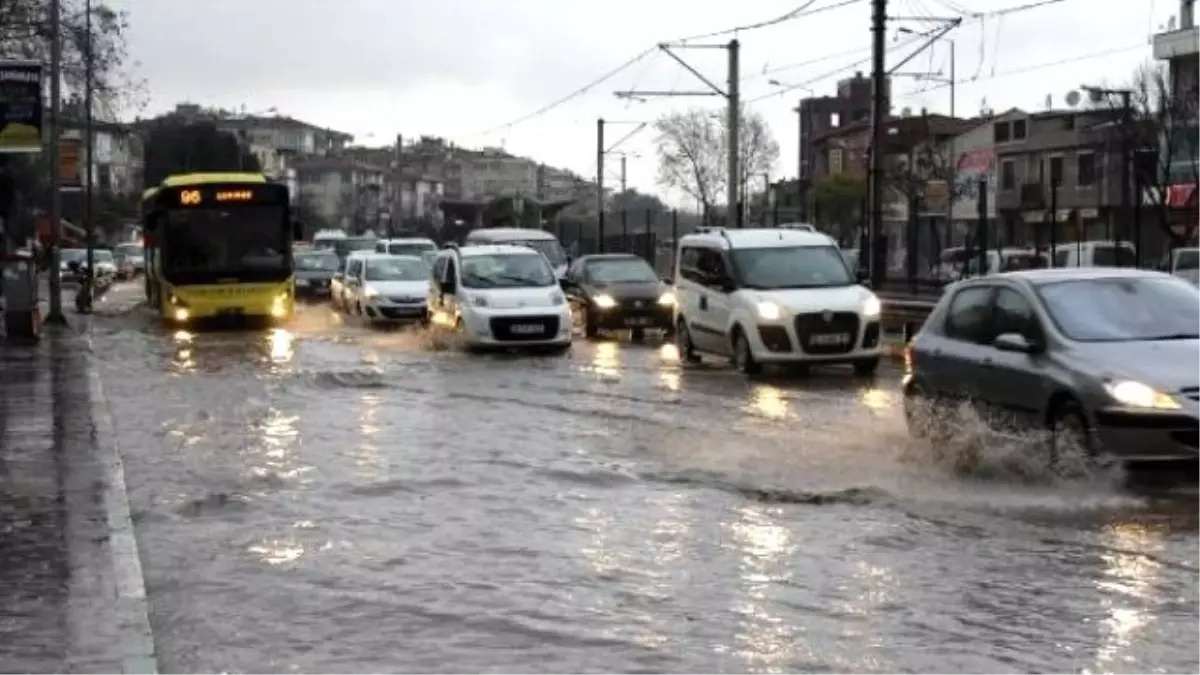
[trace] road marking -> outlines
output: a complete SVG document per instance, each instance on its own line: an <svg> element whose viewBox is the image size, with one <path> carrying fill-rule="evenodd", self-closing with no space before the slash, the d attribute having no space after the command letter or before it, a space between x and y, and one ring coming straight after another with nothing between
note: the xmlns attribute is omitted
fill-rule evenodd
<svg viewBox="0 0 1200 675"><path fill-rule="evenodd" d="M130 511L123 464L110 405L105 395L93 354L89 356L89 375L93 417L96 433L96 443L104 468L105 487L104 500L109 532L109 548L112 554L115 579L118 623L117 630L120 637L124 673L139 673L145 675L155 675L158 671L155 647L149 618L143 571Z"/></svg>

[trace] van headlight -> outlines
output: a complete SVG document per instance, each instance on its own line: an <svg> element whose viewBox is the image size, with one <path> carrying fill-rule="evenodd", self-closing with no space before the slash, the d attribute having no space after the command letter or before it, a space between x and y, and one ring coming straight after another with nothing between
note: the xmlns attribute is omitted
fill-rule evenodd
<svg viewBox="0 0 1200 675"><path fill-rule="evenodd" d="M757 303L756 308L759 318L768 321L774 321L779 320L783 313L781 307L777 303L768 301L762 301Z"/></svg>
<svg viewBox="0 0 1200 675"><path fill-rule="evenodd" d="M1107 392L1116 401L1126 406L1140 408L1164 410L1176 410L1180 408L1179 403L1170 396L1143 383L1135 381L1115 381L1104 385Z"/></svg>
<svg viewBox="0 0 1200 675"><path fill-rule="evenodd" d="M368 287L364 291L364 295L367 299L372 300L378 298L380 295L379 291L373 288Z"/></svg>
<svg viewBox="0 0 1200 675"><path fill-rule="evenodd" d="M664 306L674 306L676 303L676 297L674 293L669 291L663 293L658 300L658 304Z"/></svg>
<svg viewBox="0 0 1200 675"><path fill-rule="evenodd" d="M872 294L867 297L863 303L862 308L862 312L863 316L870 318L878 317L881 314L882 306L881 302L878 297Z"/></svg>

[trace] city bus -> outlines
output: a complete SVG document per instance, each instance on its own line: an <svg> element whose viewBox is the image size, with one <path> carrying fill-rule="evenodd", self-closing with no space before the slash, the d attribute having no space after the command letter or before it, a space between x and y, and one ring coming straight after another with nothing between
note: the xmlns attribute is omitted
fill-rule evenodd
<svg viewBox="0 0 1200 675"><path fill-rule="evenodd" d="M264 175L252 173L196 173L168 176L160 185L145 190L141 201L145 243L145 287L148 304L170 323L186 325L213 318L256 319L279 323L289 318L294 311L293 244L302 227L291 219L287 186L268 181Z"/></svg>

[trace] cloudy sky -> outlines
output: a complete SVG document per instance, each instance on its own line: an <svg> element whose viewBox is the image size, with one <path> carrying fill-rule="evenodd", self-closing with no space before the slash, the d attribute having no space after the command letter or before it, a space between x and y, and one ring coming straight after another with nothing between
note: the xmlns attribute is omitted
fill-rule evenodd
<svg viewBox="0 0 1200 675"><path fill-rule="evenodd" d="M796 174L796 101L808 93L832 94L837 80L869 68L870 6L865 0L437 0L110 0L130 13L130 45L138 74L148 82L150 99L144 114L157 114L182 101L260 112L271 108L310 122L351 132L367 145L384 145L396 136L440 135L462 144L498 146L594 177L596 119L645 122L676 108L723 105L719 98L658 98L631 103L616 99L614 89L693 90L704 87L667 55L654 51L617 75L546 113L522 120L661 42L763 22L807 4L808 15L769 27L741 31L743 97L769 121L783 150L776 175ZM998 17L986 13L1031 4L1037 0L889 0L889 15L896 17L967 17L954 33L958 84L956 95L958 115L976 114L982 107L1042 109L1049 95L1057 106L1079 83L1118 83L1151 56L1150 38L1178 9L1178 0L1067 0ZM950 89L904 77L894 82L895 108L948 112ZM624 142L630 186L656 192L653 135L647 129ZM725 58L723 50L690 50L680 53L714 82L725 82ZM902 71L949 73L950 44L944 43L912 60ZM887 40L899 48L910 38L895 29L927 30L931 23L894 21ZM622 124L610 128L610 141L635 128ZM889 53L889 64L896 63L905 49ZM724 42L734 36L726 35L697 43ZM784 92L772 80L795 88Z"/></svg>

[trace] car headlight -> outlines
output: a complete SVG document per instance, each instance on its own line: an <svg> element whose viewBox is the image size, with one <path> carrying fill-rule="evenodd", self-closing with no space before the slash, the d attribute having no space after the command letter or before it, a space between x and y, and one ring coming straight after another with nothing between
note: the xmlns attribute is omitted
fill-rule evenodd
<svg viewBox="0 0 1200 675"><path fill-rule="evenodd" d="M658 304L665 306L674 306L676 303L676 295L672 292L665 292L658 298Z"/></svg>
<svg viewBox="0 0 1200 675"><path fill-rule="evenodd" d="M773 321L780 319L782 315L782 309L778 304L768 301L762 301L757 304L756 309L759 317L764 320Z"/></svg>
<svg viewBox="0 0 1200 675"><path fill-rule="evenodd" d="M595 306L601 309L610 309L616 306L616 300L610 295L602 294L594 297L593 302Z"/></svg>
<svg viewBox="0 0 1200 675"><path fill-rule="evenodd" d="M488 307L488 302L486 297L482 295L473 295L471 298L471 305L478 307Z"/></svg>
<svg viewBox="0 0 1200 675"><path fill-rule="evenodd" d="M565 299L564 295L560 292L552 293L550 300L552 306L560 306L565 303Z"/></svg>
<svg viewBox="0 0 1200 675"><path fill-rule="evenodd" d="M366 288L364 291L364 296L368 299L375 299L379 297L380 293L376 289L370 288Z"/></svg>
<svg viewBox="0 0 1200 675"><path fill-rule="evenodd" d="M1107 392L1113 399L1122 404L1131 407L1164 410L1175 410L1180 408L1179 403L1171 397L1143 383L1135 381L1115 381L1104 385Z"/></svg>
<svg viewBox="0 0 1200 675"><path fill-rule="evenodd" d="M881 302L878 297L874 295L871 295L867 297L862 306L862 314L866 317L876 317L881 314L882 306Z"/></svg>

